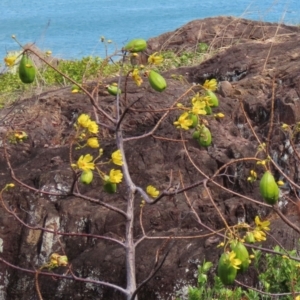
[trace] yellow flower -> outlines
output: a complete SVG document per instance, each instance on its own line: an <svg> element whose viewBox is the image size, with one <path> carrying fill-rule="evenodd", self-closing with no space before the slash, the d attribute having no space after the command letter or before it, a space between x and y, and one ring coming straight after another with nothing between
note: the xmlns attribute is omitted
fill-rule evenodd
<svg viewBox="0 0 300 300"><path fill-rule="evenodd" d="M258 160L256 164L259 165L266 165L267 160L260 160L259 162Z"/></svg>
<svg viewBox="0 0 300 300"><path fill-rule="evenodd" d="M189 116L188 112L184 112L179 118L177 122L176 120L173 124L178 128L181 128L186 130L190 129L189 128L193 123L193 122L190 118L189 120Z"/></svg>
<svg viewBox="0 0 300 300"><path fill-rule="evenodd" d="M77 121L80 126L86 128L88 127L90 122L91 122L90 117L86 114L82 114L78 117Z"/></svg>
<svg viewBox="0 0 300 300"><path fill-rule="evenodd" d="M97 123L94 121L90 121L88 125L88 130L90 133L97 134L99 130Z"/></svg>
<svg viewBox="0 0 300 300"><path fill-rule="evenodd" d="M239 265L242 263L240 259L234 258L236 257L236 253L233 251L232 251L229 253L229 257L230 265L236 269L239 269Z"/></svg>
<svg viewBox="0 0 300 300"><path fill-rule="evenodd" d="M12 188L15 187L15 184L13 183L9 183L11 184L7 184L7 188L8 187Z"/></svg>
<svg viewBox="0 0 300 300"><path fill-rule="evenodd" d="M52 51L50 50L49 50L45 52L46 56L48 57L52 55Z"/></svg>
<svg viewBox="0 0 300 300"><path fill-rule="evenodd" d="M139 70L136 68L135 68L132 73L132 75L131 75L133 80L134 80L137 85L138 86L139 86L143 83L143 79L141 78L139 74Z"/></svg>
<svg viewBox="0 0 300 300"><path fill-rule="evenodd" d="M150 185L148 186L147 186L146 190L147 194L154 198L158 197L159 193L159 192L154 186Z"/></svg>
<svg viewBox="0 0 300 300"><path fill-rule="evenodd" d="M68 264L68 260L67 256L63 255L60 255L56 253L53 253L50 257L50 264L49 264L51 268L57 267L60 266L67 266Z"/></svg>
<svg viewBox="0 0 300 300"><path fill-rule="evenodd" d="M252 231L254 232L252 232L254 237L257 242L261 241L265 241L266 239L266 234L262 231L257 228Z"/></svg>
<svg viewBox="0 0 300 300"><path fill-rule="evenodd" d="M289 129L289 125L288 125L284 123L283 123L281 127L281 128L285 130Z"/></svg>
<svg viewBox="0 0 300 300"><path fill-rule="evenodd" d="M158 65L162 63L163 61L163 57L155 54L157 54L157 52L156 52L154 53L153 54L149 56L148 61L149 64L153 64Z"/></svg>
<svg viewBox="0 0 300 300"><path fill-rule="evenodd" d="M250 175L254 178L256 179L257 178L257 174L254 170L250 170Z"/></svg>
<svg viewBox="0 0 300 300"><path fill-rule="evenodd" d="M100 146L97 138L96 137L92 137L87 140L87 145L92 148L99 148L99 146Z"/></svg>
<svg viewBox="0 0 300 300"><path fill-rule="evenodd" d="M270 230L269 225L270 227L270 221L261 221L259 217L257 215L255 218L255 223L257 227L257 229L261 230L268 231Z"/></svg>
<svg viewBox="0 0 300 300"><path fill-rule="evenodd" d="M215 117L219 118L223 118L226 116L222 113L218 113L214 115Z"/></svg>
<svg viewBox="0 0 300 300"><path fill-rule="evenodd" d="M5 61L6 66L11 67L13 66L17 58L16 56L8 56L4 58L4 63Z"/></svg>
<svg viewBox="0 0 300 300"><path fill-rule="evenodd" d="M199 101L201 102L204 101L204 97L200 96L200 95L198 92L191 100L192 104L195 105L193 104Z"/></svg>
<svg viewBox="0 0 300 300"><path fill-rule="evenodd" d="M278 182L277 180L277 185L279 186L283 186L285 183L283 181L279 180Z"/></svg>
<svg viewBox="0 0 300 300"><path fill-rule="evenodd" d="M217 88L217 83L216 79L212 79L210 80L206 80L204 84L203 85L204 88L211 91L215 91Z"/></svg>
<svg viewBox="0 0 300 300"><path fill-rule="evenodd" d="M28 137L27 133L23 131L18 131L14 133L15 138L16 138L20 140L27 139Z"/></svg>
<svg viewBox="0 0 300 300"><path fill-rule="evenodd" d="M218 244L217 247L217 248L224 247L225 243L224 245L224 242L222 242Z"/></svg>
<svg viewBox="0 0 300 300"><path fill-rule="evenodd" d="M114 164L121 166L123 165L122 156L121 151L119 150L115 150L117 151L113 152L111 158L112 156L112 160Z"/></svg>
<svg viewBox="0 0 300 300"><path fill-rule="evenodd" d="M112 183L120 183L122 181L123 175L121 171L120 170L116 170L112 169L109 174L109 181Z"/></svg>
<svg viewBox="0 0 300 300"><path fill-rule="evenodd" d="M81 155L77 162L77 164L78 168L84 171L90 170L94 170L95 166L94 162L92 162L94 157L89 154L84 155L86 156Z"/></svg>
<svg viewBox="0 0 300 300"><path fill-rule="evenodd" d="M300 300L300 295L299 295L297 296L296 296L295 300Z"/></svg>
<svg viewBox="0 0 300 300"><path fill-rule="evenodd" d="M203 101L195 101L193 104L191 112L194 114L199 115L206 115L206 111L205 109L206 103Z"/></svg>

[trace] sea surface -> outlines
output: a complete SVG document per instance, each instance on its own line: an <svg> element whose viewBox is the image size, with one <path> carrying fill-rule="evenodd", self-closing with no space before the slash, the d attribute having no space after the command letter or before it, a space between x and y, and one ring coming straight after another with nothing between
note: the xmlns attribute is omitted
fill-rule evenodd
<svg viewBox="0 0 300 300"><path fill-rule="evenodd" d="M295 25L300 23L300 9L299 0L238 0L234 1L222 0L167 0L163 1L155 0L51 0L44 1L37 0L0 0L0 63L8 51L19 49L15 41L11 38L12 33L16 36L22 45L32 41L43 50L51 50L54 56L66 59L75 59L90 55L105 56L105 47L100 41L101 35L114 42L109 45L108 53L112 53L116 47L121 48L129 40L133 38L142 38L147 39L168 31L172 31L192 20L221 15L241 17L257 20L275 22L282 22Z"/></svg>

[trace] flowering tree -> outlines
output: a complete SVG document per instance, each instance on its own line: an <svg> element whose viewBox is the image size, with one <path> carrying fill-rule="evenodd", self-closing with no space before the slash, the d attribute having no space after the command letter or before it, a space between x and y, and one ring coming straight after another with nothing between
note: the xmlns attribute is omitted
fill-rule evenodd
<svg viewBox="0 0 300 300"><path fill-rule="evenodd" d="M216 92L219 83L214 79L207 80L202 84L191 85L183 95L174 101L173 105L167 109L150 131L142 135L126 138L138 140L153 134L171 112L175 110L177 115L173 122L174 129L179 131L186 156L194 167L195 173L201 175L201 179L186 187L181 175L179 184L174 184L172 175L169 183L164 183L165 189L160 190L150 182L143 189L132 178L126 156L123 122L129 109L134 103L128 105L126 89L129 81L133 81L137 87L142 87L145 77L155 92L163 92L168 90L166 79L155 69L164 59L159 53L150 54L147 67L139 63L139 53L147 47L146 41L138 39L129 42L121 52L123 58L118 83L108 85L107 90L115 99L115 115L108 114L98 103L94 92L90 93L84 84L71 80L66 74L60 74L73 83L72 93L84 93L89 97L93 112L92 116L82 111L75 122L69 145L69 164L74 176L74 181L68 194L53 194L66 197L72 195L95 203L118 213L125 219L126 225L124 236L119 239L114 237L96 236L95 238L114 242L125 250L126 260L126 288L104 281L77 277L62 246L61 253L52 253L47 262L41 264L37 270L22 269L22 271L35 274L37 292L41 300L43 298L38 283L38 276L52 276L101 285L118 290L129 300L137 299L139 290L150 280L161 267L171 248L172 240L190 238L177 234L170 237L163 237L168 247L164 245L157 251L156 264L146 279L137 283L136 274L136 247L149 237L143 226L143 214L145 207L154 205L167 198L183 194L190 209L199 224L210 231L210 235L217 235L224 240L218 246L223 249L218 263L217 275L225 286L235 283L238 272L246 272L252 258L248 250L256 243L266 240L270 222L257 216L252 224L242 221L237 224L229 225L222 212L218 207L211 193L209 185L215 186L263 207L271 208L286 222L290 224L277 207L280 194L279 186L286 184L281 180L275 180L272 171L276 169L282 172L274 160L270 157L268 143L261 142L251 125L245 112L245 118L257 140L258 146L257 152L251 157L235 159L223 165L210 177L195 163L187 150L185 136L192 136L200 147L206 149L213 144L213 135L210 129L210 121L225 118L222 112L214 113L214 109L220 105ZM253 199L240 192L228 188L217 182L220 177L231 178L232 176L228 170L233 164L250 162L252 166L246 179L251 184L256 184L258 172L263 173L260 183L260 192L264 202ZM222 230L216 231L201 220L186 192L202 186L210 202L221 219L224 226ZM28 224L19 218L16 212L8 206L5 198L6 192L17 184L38 193L43 192L20 181L12 168L7 151L8 143L3 149L14 183L8 183L1 192L1 202L4 209L23 225L33 229L46 231L59 235L71 235L71 233L48 229L37 225ZM82 192L83 186L87 187L96 179L100 179L99 190L109 194L117 193L121 185L126 185L126 210L98 199L87 196ZM37 55L33 50L23 50L19 68L21 81L31 84L37 76L34 65L28 54ZM102 143L101 136L104 129L110 131L115 137L115 148L108 159L104 159L106 149L101 147ZM7 135L6 142L19 143L27 139L26 131L12 130ZM139 205L139 225L141 226L142 236L135 236L134 227L136 223L134 211L137 201ZM54 274L48 271L58 267L65 267L71 275L62 275ZM18 56L9 56L4 59L8 67L13 67L18 60ZM296 129L284 124L281 128L292 136ZM125 72L124 63L129 56L131 63L130 71ZM284 176L295 188L299 188L288 176ZM16 268L17 267L1 258L1 262ZM84 152L76 161L78 151ZM269 135L271 135L273 119L271 120ZM203 238L203 234L191 238ZM96 156L90 153L97 150ZM123 111L121 103L126 105ZM41 60L48 64L40 55ZM95 89L99 88L99 81ZM299 232L299 228L293 227Z"/></svg>

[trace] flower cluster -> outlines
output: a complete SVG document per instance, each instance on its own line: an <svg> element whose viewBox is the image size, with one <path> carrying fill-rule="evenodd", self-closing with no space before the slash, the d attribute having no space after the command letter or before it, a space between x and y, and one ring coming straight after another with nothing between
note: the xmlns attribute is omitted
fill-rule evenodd
<svg viewBox="0 0 300 300"><path fill-rule="evenodd" d="M213 92L216 91L217 87L217 83L216 79L212 79L210 80L206 80L204 84L203 83L203 87L207 90L209 90Z"/></svg>
<svg viewBox="0 0 300 300"><path fill-rule="evenodd" d="M28 140L28 136L26 132L24 131L13 131L8 134L8 139L10 143L14 144L24 142L27 138Z"/></svg>
<svg viewBox="0 0 300 300"><path fill-rule="evenodd" d="M261 221L259 217L257 215L255 218L255 226L256 227L252 228L247 224L243 224L246 225L243 227L247 229L247 231L245 235L244 234L243 240L247 242L248 243L253 243L263 241L267 240L266 239L266 231L268 231L270 230L269 225L270 227L270 221Z"/></svg>
<svg viewBox="0 0 300 300"><path fill-rule="evenodd" d="M149 56L148 61L149 65L150 64L158 65L162 63L164 59L163 58L162 56L156 54L159 52L156 52L154 53L153 54Z"/></svg>
<svg viewBox="0 0 300 300"><path fill-rule="evenodd" d="M91 120L89 116L86 114L81 114L78 119L77 122L79 126L85 129L90 133L95 134L97 134L99 130L98 126L96 122Z"/></svg>
<svg viewBox="0 0 300 300"><path fill-rule="evenodd" d="M257 174L254 170L250 170L250 175L247 179L247 181L251 182L251 183L257 180Z"/></svg>
<svg viewBox="0 0 300 300"><path fill-rule="evenodd" d="M236 253L233 251L232 250L229 254L228 260L228 264L230 264L233 268L237 269L241 268L238 266L240 266L242 262L241 261L240 259L236 258Z"/></svg>
<svg viewBox="0 0 300 300"><path fill-rule="evenodd" d="M5 61L6 66L11 67L13 67L16 61L17 57L14 55L10 56L8 56L4 58L4 63Z"/></svg>
<svg viewBox="0 0 300 300"><path fill-rule="evenodd" d="M176 120L173 124L178 128L185 129L185 130L189 130L193 123L194 122L190 119L189 114L188 112L183 112L185 113L181 114L177 121Z"/></svg>
<svg viewBox="0 0 300 300"><path fill-rule="evenodd" d="M185 108L182 103L178 103L177 106L180 110L185 110L173 124L180 129L188 130L192 128L196 128L196 132L200 130L202 125L207 122L199 117L201 116L208 115L212 115L212 108L218 106L219 102L217 97L214 92L217 88L217 83L216 79L206 80L202 87L201 85L202 91L196 93L191 99L191 105ZM222 113L217 113L212 116L219 119L226 116Z"/></svg>
<svg viewBox="0 0 300 300"><path fill-rule="evenodd" d="M50 257L50 258L49 262L42 266L41 269L46 268L50 270L57 267L63 266L67 266L68 264L68 257L65 255L60 255L56 253L52 253Z"/></svg>
<svg viewBox="0 0 300 300"><path fill-rule="evenodd" d="M158 196L160 192L154 187L155 186L150 185L148 186L147 186L146 190L147 194L153 198L159 197Z"/></svg>
<svg viewBox="0 0 300 300"><path fill-rule="evenodd" d="M131 74L132 79L133 79L137 86L140 86L143 82L143 80L140 75L139 70L138 68L134 68L134 69Z"/></svg>
<svg viewBox="0 0 300 300"><path fill-rule="evenodd" d="M94 172L97 172L99 176L103 181L104 191L111 193L116 193L117 184L122 183L123 175L121 170L111 169L107 171L104 171L104 165L111 163L118 166L123 166L123 157L121 152L119 149L113 152L109 161L102 161L101 158L103 154L103 150L104 149L100 148L98 154L95 158L89 153L80 156L76 163L71 164L72 168L81 172L80 181L85 184L90 184L93 180L94 176ZM93 148L99 148L100 144L98 138L92 135L99 133L99 129L97 123L91 119L87 114L81 114L78 118L75 125L76 131L75 140L78 145L76 149L80 149L86 146ZM81 145L82 142L85 145Z"/></svg>
<svg viewBox="0 0 300 300"><path fill-rule="evenodd" d="M133 51L130 55L130 61L133 68L130 73L131 79L135 82L137 86L141 86L143 82L142 76L148 77L149 70L150 70L152 65L156 66L159 65L164 61L163 57L156 52L150 55L147 60L149 67L145 68L145 66L141 63L141 59L138 53Z"/></svg>

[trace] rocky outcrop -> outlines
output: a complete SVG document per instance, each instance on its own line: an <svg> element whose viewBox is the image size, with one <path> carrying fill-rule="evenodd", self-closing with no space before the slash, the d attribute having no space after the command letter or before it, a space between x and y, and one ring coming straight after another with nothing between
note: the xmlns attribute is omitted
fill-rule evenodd
<svg viewBox="0 0 300 300"><path fill-rule="evenodd" d="M193 21L175 31L149 40L149 51L171 49L178 52L195 49L200 41L209 44L210 57L198 66L181 68L164 73L169 88L163 93L154 92L146 82L139 88L129 81L126 102L122 99L123 108L137 100L124 118L125 151L133 180L140 186L144 188L151 183L161 190L167 189L172 171L175 184L180 183L180 175L186 187L204 178L187 157L179 131L172 125L179 113L172 110L154 134L139 140L130 140L130 137L142 135L150 130L169 107L179 98L185 104L191 97L184 94L191 83L203 83L206 79L215 78L220 82L218 92L220 106L214 112L224 112L225 119L209 118L209 125L213 138L213 145L207 148L199 147L188 132L183 133L188 153L194 162L206 175L211 176L221 167L234 159L255 156L258 145L241 109L242 104L249 119L259 138L264 142L267 138L272 96L275 101L275 120L270 148L271 155L278 165L299 185L298 160L288 143L287 136L280 128L281 123L294 124L299 121L299 68L300 64L299 47L300 35L298 27L251 21L242 19L221 17ZM45 263L51 253L56 252L67 254L75 276L126 285L124 249L117 244L97 237L112 237L123 240L126 222L123 216L100 205L68 194L75 179L70 167L68 144L75 120L80 113L94 114L88 97L83 94L73 94L66 88L37 95L31 98L16 102L13 106L0 110L1 153L4 153L4 138L11 129L25 130L30 138L19 144L6 144L7 155L0 155L0 186L10 183L12 174L29 187L51 194L44 194L19 185L3 194L4 202L16 215L9 214L2 206L0 210L0 257L17 266L33 270ZM146 239L138 245L136 255L137 281L142 282L156 266L156 255L162 255L167 248L169 253L162 267L139 293L139 299L171 299L177 290L189 284L194 285L197 266L202 260L216 261L220 252L216 247L220 240L216 236L191 239ZM149 237L205 235L209 232L195 218L184 194L179 194L173 197L165 198L156 204L145 206L142 220L144 229ZM70 280L39 275L39 283L43 299L124 299L120 292L101 286ZM223 213L230 226L241 220L251 223L256 215L267 216L271 211L209 183L210 191L217 206ZM0 289L3 299L37 299L33 275L1 263ZM253 165L249 163L236 163L226 168L227 176L219 176L215 181L231 190L261 201L257 184L249 184L247 177ZM210 201L204 188L200 185L186 193L202 222L213 229L224 228L223 222ZM81 193L125 209L127 191L124 183L116 195L107 195L98 189L100 179L96 177L91 186L80 186ZM290 248L294 248L298 235L288 230L278 230L282 225L282 221L275 219L273 223L275 236ZM114 113L114 98L100 89L98 104L109 113ZM106 159L115 148L113 137L108 130L100 137ZM134 234L137 240L143 234L140 225L140 201L136 201ZM294 204L287 204L284 211L295 224L300 224ZM36 230L37 225L62 233L79 233L83 235L60 235ZM52 270L57 274L70 276L65 266ZM179 75L184 76L188 82L178 81ZM75 160L84 151L75 151ZM11 163L14 174L8 168L7 159ZM22 225L15 216L30 226Z"/></svg>

